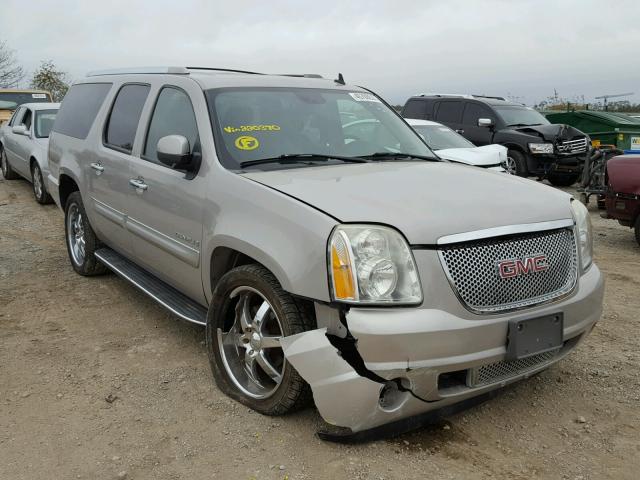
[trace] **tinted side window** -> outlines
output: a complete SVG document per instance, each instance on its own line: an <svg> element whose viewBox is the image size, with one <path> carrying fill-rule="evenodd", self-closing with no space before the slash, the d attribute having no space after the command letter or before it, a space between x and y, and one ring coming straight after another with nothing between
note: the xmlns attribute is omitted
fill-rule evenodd
<svg viewBox="0 0 640 480"><path fill-rule="evenodd" d="M421 119L426 119L426 110L427 102L423 100L413 99L415 100L409 100L403 109L402 116L406 118Z"/></svg>
<svg viewBox="0 0 640 480"><path fill-rule="evenodd" d="M194 110L187 94L178 88L165 87L161 91L157 99L147 136L143 155L145 159L158 163L157 152L157 144L159 139L168 135L181 135L187 138L192 154L197 147L198 139L198 133Z"/></svg>
<svg viewBox="0 0 640 480"><path fill-rule="evenodd" d="M122 87L119 91L113 104L111 112L106 126L104 140L107 145L128 152L132 150L135 137L141 113L150 89L148 85L129 84Z"/></svg>
<svg viewBox="0 0 640 480"><path fill-rule="evenodd" d="M112 85L111 83L96 83L92 84L81 84L73 85L65 96L54 124L53 131L66 135L80 139L85 139L106 96Z"/></svg>
<svg viewBox="0 0 640 480"><path fill-rule="evenodd" d="M23 117L22 116L21 124L25 126L27 130L30 130L32 122L32 117L33 115L31 110L30 109L26 109L26 110Z"/></svg>
<svg viewBox="0 0 640 480"><path fill-rule="evenodd" d="M443 101L438 104L436 120L440 122L459 123L461 120L464 103L459 101Z"/></svg>
<svg viewBox="0 0 640 480"><path fill-rule="evenodd" d="M479 118L489 118L495 121L495 117L491 111L491 110L481 105L473 103L467 103L464 111L463 118L463 124L471 126L477 126L477 122Z"/></svg>

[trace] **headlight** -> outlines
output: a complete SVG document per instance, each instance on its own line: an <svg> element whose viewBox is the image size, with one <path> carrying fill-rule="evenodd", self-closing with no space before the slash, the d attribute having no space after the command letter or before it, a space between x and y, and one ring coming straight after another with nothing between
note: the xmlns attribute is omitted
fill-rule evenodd
<svg viewBox="0 0 640 480"><path fill-rule="evenodd" d="M573 214L576 224L576 232L578 236L578 244L582 269L583 272L587 270L592 263L593 259L593 246L592 229L590 217L588 210L582 203L577 200L573 199L571 203Z"/></svg>
<svg viewBox="0 0 640 480"><path fill-rule="evenodd" d="M396 231L388 227L373 225L340 225L334 229L329 241L328 258L330 277L330 283L334 300L350 303L371 304L417 304L422 302L422 292L415 263L410 249L403 237Z"/></svg>
<svg viewBox="0 0 640 480"><path fill-rule="evenodd" d="M531 153L536 154L554 154L554 148L553 144L549 143L529 143L528 145Z"/></svg>

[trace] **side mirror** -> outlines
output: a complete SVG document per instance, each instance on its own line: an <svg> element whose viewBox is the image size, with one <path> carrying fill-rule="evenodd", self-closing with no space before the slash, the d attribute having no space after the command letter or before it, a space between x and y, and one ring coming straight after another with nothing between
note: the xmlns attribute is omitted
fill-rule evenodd
<svg viewBox="0 0 640 480"><path fill-rule="evenodd" d="M493 120L488 118L479 118L477 123L479 127L492 127L493 125Z"/></svg>
<svg viewBox="0 0 640 480"><path fill-rule="evenodd" d="M157 156L159 161L172 168L180 170L189 170L192 165L192 156L190 149L189 141L184 136L178 135L169 135L159 139L157 146Z"/></svg>
<svg viewBox="0 0 640 480"><path fill-rule="evenodd" d="M28 131L25 125L17 125L12 127L12 131L14 134L21 135L28 135Z"/></svg>

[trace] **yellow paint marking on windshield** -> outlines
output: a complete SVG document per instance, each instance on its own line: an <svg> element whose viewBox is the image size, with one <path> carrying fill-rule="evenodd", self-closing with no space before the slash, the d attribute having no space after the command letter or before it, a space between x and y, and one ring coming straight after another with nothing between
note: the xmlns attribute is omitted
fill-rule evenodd
<svg viewBox="0 0 640 480"><path fill-rule="evenodd" d="M278 131L282 128L278 125L272 124L270 125L242 125L237 127L227 126L223 128L223 131L227 133L249 132L254 131Z"/></svg>
<svg viewBox="0 0 640 480"><path fill-rule="evenodd" d="M243 150L253 150L259 147L259 141L255 137L249 136L240 136L234 142L237 149Z"/></svg>

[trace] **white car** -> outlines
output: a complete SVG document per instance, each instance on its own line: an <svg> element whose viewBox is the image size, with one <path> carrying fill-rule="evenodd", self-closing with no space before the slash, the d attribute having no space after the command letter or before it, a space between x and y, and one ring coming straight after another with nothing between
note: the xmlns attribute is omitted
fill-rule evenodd
<svg viewBox="0 0 640 480"><path fill-rule="evenodd" d="M507 159L507 147L495 144L478 147L453 130L446 126L436 122L418 119L405 119L415 131L423 137L428 145L442 158L452 161L506 173L505 166Z"/></svg>
<svg viewBox="0 0 640 480"><path fill-rule="evenodd" d="M59 108L60 103L27 103L21 105L14 113L10 120L0 128L0 155L2 174L5 179L10 180L23 177L32 183L35 198L38 203L43 204L51 203L52 199L48 193L45 180L49 172L47 156L49 135Z"/></svg>

